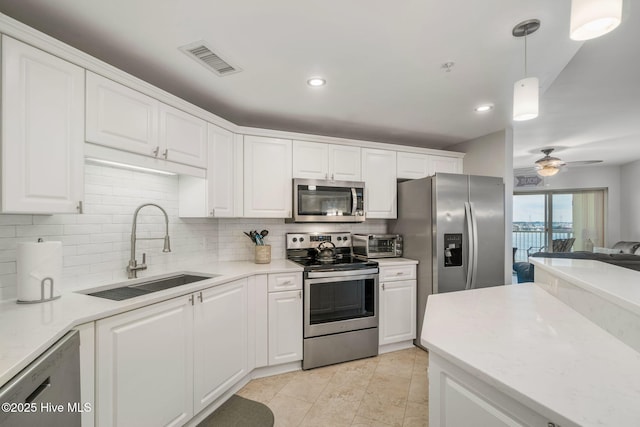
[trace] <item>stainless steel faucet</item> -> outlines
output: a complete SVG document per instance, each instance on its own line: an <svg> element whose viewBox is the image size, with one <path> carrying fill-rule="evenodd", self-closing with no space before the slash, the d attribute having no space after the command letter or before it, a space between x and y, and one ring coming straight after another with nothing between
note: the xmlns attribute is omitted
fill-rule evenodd
<svg viewBox="0 0 640 427"><path fill-rule="evenodd" d="M143 270L147 268L146 261L146 254L143 253L142 263L138 265L135 254L136 250L136 240L164 240L163 252L171 252L168 224L168 216L165 210L159 205L152 203L147 203L139 206L134 212L131 236L131 256L128 264L126 268L129 279L136 278L138 270ZM136 238L137 217L140 210L146 206L154 206L161 210L165 217L166 231L164 238Z"/></svg>

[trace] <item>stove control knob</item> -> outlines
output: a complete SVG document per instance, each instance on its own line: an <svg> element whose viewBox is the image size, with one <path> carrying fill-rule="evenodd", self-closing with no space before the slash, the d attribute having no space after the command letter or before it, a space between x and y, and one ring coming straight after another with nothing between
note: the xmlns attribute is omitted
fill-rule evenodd
<svg viewBox="0 0 640 427"><path fill-rule="evenodd" d="M304 240L304 239L302 236L299 240L301 241L299 242L303 242Z"/></svg>
<svg viewBox="0 0 640 427"><path fill-rule="evenodd" d="M346 236L342 239L346 242L348 240L348 236Z"/></svg>
<svg viewBox="0 0 640 427"><path fill-rule="evenodd" d="M294 243L298 241L298 240L295 236L292 240Z"/></svg>
<svg viewBox="0 0 640 427"><path fill-rule="evenodd" d="M337 238L337 241L341 241L342 239L339 235Z"/></svg>

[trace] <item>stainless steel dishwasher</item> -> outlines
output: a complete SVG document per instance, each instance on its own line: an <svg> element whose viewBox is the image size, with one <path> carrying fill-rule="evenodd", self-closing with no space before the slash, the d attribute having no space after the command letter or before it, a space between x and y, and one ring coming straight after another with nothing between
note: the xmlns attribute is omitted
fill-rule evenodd
<svg viewBox="0 0 640 427"><path fill-rule="evenodd" d="M79 345L79 335L78 331L71 331L53 345L33 362L0 389L0 402L2 406L0 413L0 427L81 427L80 376Z"/></svg>

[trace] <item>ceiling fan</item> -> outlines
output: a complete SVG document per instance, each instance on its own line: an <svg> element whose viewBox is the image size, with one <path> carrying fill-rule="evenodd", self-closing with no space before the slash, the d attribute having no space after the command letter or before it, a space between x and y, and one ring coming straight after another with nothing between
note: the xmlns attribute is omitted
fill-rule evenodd
<svg viewBox="0 0 640 427"><path fill-rule="evenodd" d="M551 154L554 150L553 148L541 149L541 151L545 156L539 159L535 162L534 167L519 169L513 172L520 173L530 173L535 171L540 177L548 177L556 175L561 170L568 166L581 166L594 164L603 162L600 160L592 160L580 161L566 162L557 157L551 156Z"/></svg>

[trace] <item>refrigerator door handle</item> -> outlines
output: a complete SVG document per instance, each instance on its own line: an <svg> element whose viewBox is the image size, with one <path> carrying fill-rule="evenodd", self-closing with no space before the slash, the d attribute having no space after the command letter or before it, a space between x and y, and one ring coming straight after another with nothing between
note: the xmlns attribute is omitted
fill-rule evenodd
<svg viewBox="0 0 640 427"><path fill-rule="evenodd" d="M465 286L465 290L471 289L472 284L472 280L474 255L474 251L475 247L473 239L473 226L472 219L471 206L469 202L465 202L465 220L467 227L467 240L468 238L467 246L468 250L467 265L467 274Z"/></svg>
<svg viewBox="0 0 640 427"><path fill-rule="evenodd" d="M472 239L473 247L473 270L471 280L471 289L476 288L477 284L478 257L479 248L478 247L478 228L477 219L474 207L472 203L469 203L471 213L473 234L473 241Z"/></svg>

